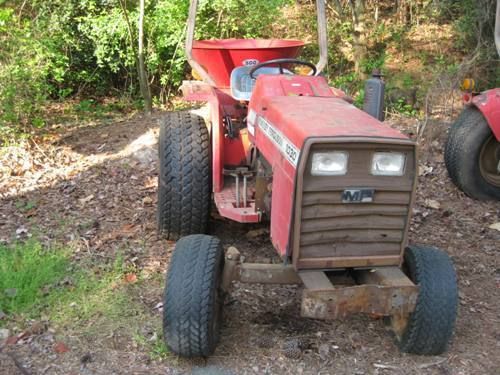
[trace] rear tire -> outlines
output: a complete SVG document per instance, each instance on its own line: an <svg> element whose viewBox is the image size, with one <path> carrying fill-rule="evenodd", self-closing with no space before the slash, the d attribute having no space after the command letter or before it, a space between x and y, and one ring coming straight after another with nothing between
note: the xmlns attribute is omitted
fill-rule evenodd
<svg viewBox="0 0 500 375"><path fill-rule="evenodd" d="M213 353L218 342L224 295L220 287L224 260L223 250L220 242L216 237L204 235L191 235L180 239L176 245L168 271L164 299L163 328L166 344L172 352L184 357L207 357Z"/></svg>
<svg viewBox="0 0 500 375"><path fill-rule="evenodd" d="M419 286L419 293L417 299L415 311L410 315L407 325L401 336L397 338L400 349L405 352L423 355L437 355L446 351L449 341L452 336L457 313L458 291L455 271L450 258L446 253L436 248L425 246L409 246L406 250L404 256L404 267L410 279Z"/></svg>
<svg viewBox="0 0 500 375"><path fill-rule="evenodd" d="M157 216L159 232L170 240L176 240L183 236L207 232L211 201L210 144L208 131L203 118L187 111L167 113L160 122L159 151L160 168L158 182L158 197Z"/></svg>
<svg viewBox="0 0 500 375"><path fill-rule="evenodd" d="M498 174L498 185L496 185L489 180L482 167L485 156L483 151L488 142L496 142L486 120L479 110L473 107L466 107L450 129L448 139L445 146L445 164L451 179L455 185L471 197L480 200L500 200L500 174Z"/></svg>

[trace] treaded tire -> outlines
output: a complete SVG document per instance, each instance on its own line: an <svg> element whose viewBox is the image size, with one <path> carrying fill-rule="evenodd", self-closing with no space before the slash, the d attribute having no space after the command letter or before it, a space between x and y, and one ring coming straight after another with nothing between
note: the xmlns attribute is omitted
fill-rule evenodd
<svg viewBox="0 0 500 375"><path fill-rule="evenodd" d="M176 240L185 235L201 233L206 233L209 219L211 200L210 143L208 131L203 118L187 111L167 113L160 121L159 152L160 168L158 180L158 195L157 218L159 232L170 240Z"/></svg>
<svg viewBox="0 0 500 375"><path fill-rule="evenodd" d="M449 341L452 336L457 313L458 291L454 267L448 255L444 252L436 248L424 246L410 246L405 249L404 260L404 266L410 279L419 286L419 293L417 299L415 311L410 315L407 327L398 340L398 345L403 352L425 355L437 355L446 351Z"/></svg>
<svg viewBox="0 0 500 375"><path fill-rule="evenodd" d="M474 107L467 107L462 112L459 117L450 129L448 138L446 143L444 156L445 160L445 164L451 179L455 185L469 196L479 200L500 200L500 188L489 183L484 178L481 173L479 165L480 156L483 145L490 139L492 133L484 117L479 110Z"/></svg>
<svg viewBox="0 0 500 375"><path fill-rule="evenodd" d="M176 245L168 271L164 297L163 327L165 342L171 351L183 357L207 357L213 353L219 338L220 323L222 315L223 295L220 285L224 261L224 255L220 241L216 237L205 235L191 235L180 239Z"/></svg>

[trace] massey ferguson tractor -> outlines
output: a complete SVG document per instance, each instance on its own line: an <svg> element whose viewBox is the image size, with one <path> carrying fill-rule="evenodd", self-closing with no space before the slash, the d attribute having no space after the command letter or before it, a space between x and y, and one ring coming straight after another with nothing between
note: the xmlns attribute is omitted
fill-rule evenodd
<svg viewBox="0 0 500 375"><path fill-rule="evenodd" d="M448 254L429 246L408 245L408 233L415 194L417 159L415 143L364 111L356 108L342 91L331 87L321 73L327 62L327 25L324 1L317 1L320 59L317 64L297 59L304 42L294 40L233 39L193 41L198 0L191 0L187 29L186 53L189 64L203 81L188 81L183 84L184 100L208 103L209 114L206 119L189 111L167 113L161 121L159 148L160 161L158 203L158 229L166 239L177 241L168 269L164 298L163 326L165 342L172 352L185 357L206 357L213 353L219 340L224 299L233 283L302 284L301 315L308 318L337 319L360 313L381 317L392 327L398 345L403 352L432 355L444 352L452 335L456 314L458 293L454 268ZM235 247L224 248L219 238L208 235L212 198L221 217L241 223L267 223L272 244L282 260L279 264L245 263ZM367 101L381 101L375 91Z"/></svg>
<svg viewBox="0 0 500 375"><path fill-rule="evenodd" d="M500 88L493 89L480 93L474 92L474 80L466 80L462 86L464 90L463 100L465 107L461 114L451 128L445 148L445 163L450 177L457 187L473 198L480 200L500 200ZM495 32L495 42L497 50L500 56L500 0L497 0L497 6Z"/></svg>

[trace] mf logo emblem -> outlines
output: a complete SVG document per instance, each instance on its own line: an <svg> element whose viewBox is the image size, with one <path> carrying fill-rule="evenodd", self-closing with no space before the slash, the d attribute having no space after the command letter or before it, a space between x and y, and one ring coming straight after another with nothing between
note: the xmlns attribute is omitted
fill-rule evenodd
<svg viewBox="0 0 500 375"><path fill-rule="evenodd" d="M342 194L342 203L369 203L373 202L374 189L345 189Z"/></svg>

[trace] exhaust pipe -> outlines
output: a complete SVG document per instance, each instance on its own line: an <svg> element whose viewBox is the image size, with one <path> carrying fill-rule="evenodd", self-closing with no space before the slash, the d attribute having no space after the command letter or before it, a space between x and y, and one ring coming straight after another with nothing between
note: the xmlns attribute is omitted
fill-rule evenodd
<svg viewBox="0 0 500 375"><path fill-rule="evenodd" d="M367 113L376 118L380 121L384 121L385 117L384 106L385 82L381 79L382 75L379 69L375 69L372 73L372 77L366 81L365 88L365 93L363 110Z"/></svg>

